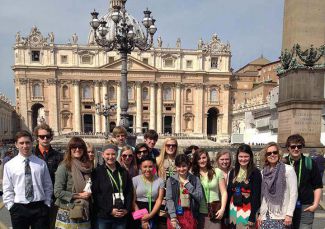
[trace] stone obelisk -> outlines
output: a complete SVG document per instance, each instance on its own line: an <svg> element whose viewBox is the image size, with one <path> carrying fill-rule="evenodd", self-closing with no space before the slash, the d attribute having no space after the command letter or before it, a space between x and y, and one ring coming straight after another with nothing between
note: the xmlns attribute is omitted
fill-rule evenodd
<svg viewBox="0 0 325 229"><path fill-rule="evenodd" d="M282 67L278 72L279 78L278 127L278 142L284 145L288 136L296 133L300 134L305 138L307 147L316 147L320 146L321 122L322 109L324 105L324 79L325 67L324 63L325 49L321 47L325 44L325 0L285 0L282 53L280 59L282 63Z"/></svg>

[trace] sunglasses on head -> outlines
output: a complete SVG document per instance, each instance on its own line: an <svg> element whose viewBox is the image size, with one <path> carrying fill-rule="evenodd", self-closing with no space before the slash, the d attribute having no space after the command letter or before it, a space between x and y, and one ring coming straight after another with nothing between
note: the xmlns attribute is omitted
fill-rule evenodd
<svg viewBox="0 0 325 229"><path fill-rule="evenodd" d="M46 136L46 139L50 139L51 137L51 135L38 135L39 138L43 140L45 139Z"/></svg>
<svg viewBox="0 0 325 229"><path fill-rule="evenodd" d="M177 147L177 145L175 144L166 144L166 147Z"/></svg>
<svg viewBox="0 0 325 229"><path fill-rule="evenodd" d="M122 154L122 157L123 159L130 158L130 159L134 157L133 156L131 153L130 155Z"/></svg>
<svg viewBox="0 0 325 229"><path fill-rule="evenodd" d="M299 144L300 145L290 145L289 147L292 149L297 149L295 148L302 149L303 147L303 145Z"/></svg>
<svg viewBox="0 0 325 229"><path fill-rule="evenodd" d="M269 151L271 152L266 152L267 157L268 156L271 156L273 154L274 155L278 155L279 153L279 151Z"/></svg>

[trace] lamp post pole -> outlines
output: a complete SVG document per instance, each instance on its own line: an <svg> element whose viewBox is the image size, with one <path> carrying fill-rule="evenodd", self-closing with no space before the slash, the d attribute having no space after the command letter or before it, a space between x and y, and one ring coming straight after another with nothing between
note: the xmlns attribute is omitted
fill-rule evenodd
<svg viewBox="0 0 325 229"><path fill-rule="evenodd" d="M113 10L110 15L110 19L115 23L110 29L107 25L107 21L98 19L98 14L95 10L91 13L92 17L90 24L93 29L96 43L100 46L107 52L114 50L118 50L120 53L122 62L121 73L121 88L120 107L121 109L119 125L127 129L129 128L128 112L128 101L127 78L128 71L127 70L127 62L128 56L135 47L142 51L149 50L153 44L153 36L157 30L156 26L154 24L156 20L152 18L151 13L148 9L144 11L144 16L142 23L146 31L144 32L138 29L134 30L132 25L127 16L125 6L127 0L122 0L120 5L113 6Z"/></svg>
<svg viewBox="0 0 325 229"><path fill-rule="evenodd" d="M109 104L108 100L108 96L109 95L105 94L105 105L104 103L101 107L100 103L97 103L96 106L96 113L99 115L103 115L105 118L105 139L108 139L109 129L109 118L112 113L116 110L116 104L112 105Z"/></svg>

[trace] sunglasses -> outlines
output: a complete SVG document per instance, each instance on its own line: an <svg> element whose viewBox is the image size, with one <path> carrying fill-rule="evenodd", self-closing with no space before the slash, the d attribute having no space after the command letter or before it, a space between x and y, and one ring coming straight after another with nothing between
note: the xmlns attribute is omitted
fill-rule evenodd
<svg viewBox="0 0 325 229"><path fill-rule="evenodd" d="M46 139L50 139L51 137L51 135L38 135L39 138L43 140L45 139L46 136Z"/></svg>
<svg viewBox="0 0 325 229"><path fill-rule="evenodd" d="M148 153L148 150L143 150L141 151L137 151L137 154L143 153L144 154Z"/></svg>
<svg viewBox="0 0 325 229"><path fill-rule="evenodd" d="M169 147L167 148L172 147L177 147L177 145L175 144L166 144L166 147Z"/></svg>
<svg viewBox="0 0 325 229"><path fill-rule="evenodd" d="M268 156L271 156L273 154L274 155L278 155L279 153L279 151L273 151L269 152L266 152L267 157Z"/></svg>
<svg viewBox="0 0 325 229"><path fill-rule="evenodd" d="M301 149L304 147L300 144L301 145L291 145L289 146L292 150L297 149L295 148Z"/></svg>
<svg viewBox="0 0 325 229"><path fill-rule="evenodd" d="M132 159L133 157L132 153L131 155L122 154L122 158L125 159L129 158Z"/></svg>
<svg viewBox="0 0 325 229"><path fill-rule="evenodd" d="M71 145L71 149L78 149L76 148L81 149L82 149L85 147L81 144L73 144L75 145Z"/></svg>

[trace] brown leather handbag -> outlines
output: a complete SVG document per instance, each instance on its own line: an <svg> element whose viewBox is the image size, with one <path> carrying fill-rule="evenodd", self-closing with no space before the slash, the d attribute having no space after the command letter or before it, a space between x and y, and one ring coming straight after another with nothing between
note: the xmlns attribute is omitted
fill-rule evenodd
<svg viewBox="0 0 325 229"><path fill-rule="evenodd" d="M217 220L216 218L216 214L221 208L221 201L214 201L210 203L208 203L208 217L209 217L211 221L215 221Z"/></svg>

